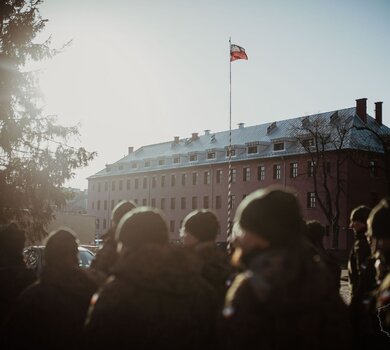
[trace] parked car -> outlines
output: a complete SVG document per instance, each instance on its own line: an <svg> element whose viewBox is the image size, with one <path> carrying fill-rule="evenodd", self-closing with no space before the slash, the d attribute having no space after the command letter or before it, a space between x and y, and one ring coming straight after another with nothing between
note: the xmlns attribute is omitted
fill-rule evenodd
<svg viewBox="0 0 390 350"><path fill-rule="evenodd" d="M23 253L26 264L26 266L34 271L38 276L41 274L44 263L44 250L45 246L40 245L38 246L29 246L24 249ZM91 264L91 263L94 258L94 253L84 247L80 246L78 247L79 253L79 266L82 268L88 268Z"/></svg>

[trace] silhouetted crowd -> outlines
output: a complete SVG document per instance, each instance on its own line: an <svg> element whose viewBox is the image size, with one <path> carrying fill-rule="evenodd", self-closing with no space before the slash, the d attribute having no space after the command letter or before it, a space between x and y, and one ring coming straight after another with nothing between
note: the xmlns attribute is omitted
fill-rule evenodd
<svg viewBox="0 0 390 350"><path fill-rule="evenodd" d="M373 210L361 205L351 212L350 225L356 240L350 252L348 268L352 302L348 306L340 296L340 267L336 260L323 246L325 227L317 221L305 221L301 214L296 196L288 190L273 186L252 193L241 202L236 213L232 230L232 243L228 252L215 243L219 230L219 220L211 210L197 210L185 216L181 229L182 245L169 244L168 229L161 210L148 207L138 207L131 201L121 201L112 212L112 226L103 237L104 241L89 269L80 269L78 259L78 242L75 232L65 227L49 234L44 251L45 263L41 274L37 276L27 268L23 259L24 233L15 223L0 228L0 349L19 349L27 347L34 349L226 349L356 349L390 348L390 199L385 197Z"/></svg>

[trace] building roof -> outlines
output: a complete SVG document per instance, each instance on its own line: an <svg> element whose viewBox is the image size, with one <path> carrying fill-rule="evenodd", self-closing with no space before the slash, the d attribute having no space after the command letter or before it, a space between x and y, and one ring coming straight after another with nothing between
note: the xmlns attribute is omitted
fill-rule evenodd
<svg viewBox="0 0 390 350"><path fill-rule="evenodd" d="M238 129L233 129L231 133L232 147L235 151L235 155L230 158L232 162L248 159L258 159L308 153L301 144L302 139L313 139L313 132L317 131L329 137L326 146L326 150L339 149L354 149L378 152L383 152L382 146L369 130L359 128L368 128L380 134L390 135L390 129L383 125L379 125L373 117L367 115L367 123L364 123L356 113L356 107L305 116L302 116L269 123L246 127L241 124ZM91 176L88 179L153 171L167 169L196 166L213 163L224 163L228 161L227 151L229 144L229 130L213 133L207 130L204 135L193 134L192 137L179 139L161 143L143 146L112 164L107 164L106 168ZM248 153L247 149L250 146L257 146L257 153ZM283 143L282 147L274 147L275 143Z"/></svg>

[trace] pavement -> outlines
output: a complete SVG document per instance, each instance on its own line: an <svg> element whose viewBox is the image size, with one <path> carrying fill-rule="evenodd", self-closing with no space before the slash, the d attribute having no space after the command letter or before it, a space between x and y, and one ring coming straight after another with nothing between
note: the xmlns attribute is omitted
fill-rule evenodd
<svg viewBox="0 0 390 350"><path fill-rule="evenodd" d="M346 269L342 269L341 273L340 290L340 294L342 298L347 305L349 305L350 301L350 288L348 278L348 270Z"/></svg>

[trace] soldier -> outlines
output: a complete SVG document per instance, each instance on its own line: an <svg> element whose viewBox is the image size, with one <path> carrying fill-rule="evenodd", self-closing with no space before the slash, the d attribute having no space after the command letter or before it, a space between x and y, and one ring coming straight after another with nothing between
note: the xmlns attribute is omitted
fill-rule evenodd
<svg viewBox="0 0 390 350"><path fill-rule="evenodd" d="M293 193L278 187L271 187L251 193L241 202L235 216L235 252L232 260L244 266L244 272L237 275L228 291L223 312L224 316L222 327L226 349L347 349L350 341L350 329L348 320L347 309L334 285L332 277L320 259L313 259L312 250L304 243L302 229L303 222L296 197Z"/></svg>
<svg viewBox="0 0 390 350"><path fill-rule="evenodd" d="M92 348L108 348L173 349L197 349L212 346L215 333L216 296L212 297L215 292L211 285L203 279L192 255L182 248L168 246L168 230L160 210L146 207L139 207L124 215L117 226L115 236L118 243L119 258L111 276L92 300L86 327L89 343Z"/></svg>
<svg viewBox="0 0 390 350"><path fill-rule="evenodd" d="M79 347L82 340L83 326L91 297L98 287L79 266L78 253L78 244L75 234L68 228L62 228L50 234L44 251L45 261L42 274L39 280L24 291L19 298L17 307L11 311L10 316L5 325L4 349L13 349L30 347L36 349L74 349Z"/></svg>
<svg viewBox="0 0 390 350"><path fill-rule="evenodd" d="M217 292L222 307L232 269L227 252L217 247L215 241L220 227L218 219L214 213L209 210L203 209L193 211L186 216L183 222L181 230L181 237L183 238L184 246L194 251L200 259L202 266L202 276L213 285Z"/></svg>
<svg viewBox="0 0 390 350"><path fill-rule="evenodd" d="M373 252L376 259L376 264L377 272L376 276L378 281L379 286L375 300L375 307L373 308L372 319L375 321L380 321L376 328L377 332L380 332L379 337L382 341L384 345L390 345L390 197L383 199L371 212L368 219L368 235L370 239Z"/></svg>

